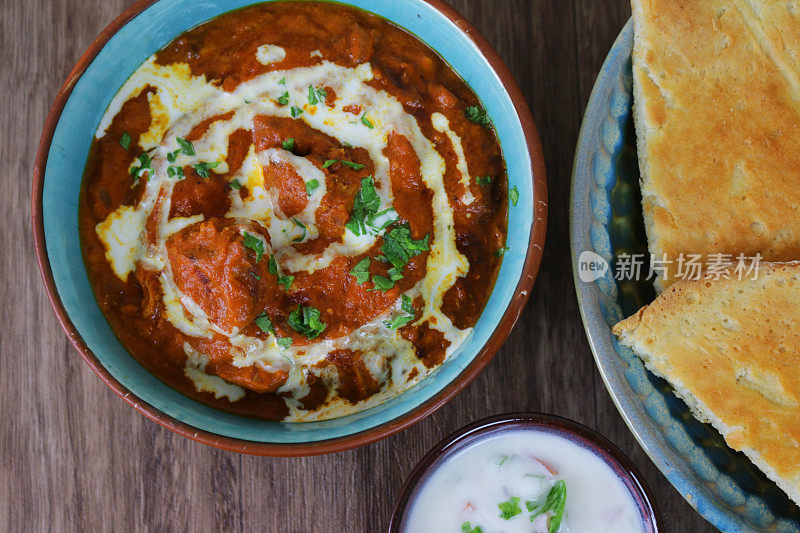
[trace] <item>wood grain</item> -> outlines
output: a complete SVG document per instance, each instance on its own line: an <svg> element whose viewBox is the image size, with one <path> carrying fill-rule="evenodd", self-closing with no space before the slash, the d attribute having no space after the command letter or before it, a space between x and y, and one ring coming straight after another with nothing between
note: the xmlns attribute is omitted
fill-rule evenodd
<svg viewBox="0 0 800 533"><path fill-rule="evenodd" d="M29 201L33 161L45 116L57 91L75 61L101 29L132 2L128 0L6 0L0 3L0 162L0 415L0 531L200 531L379 532L386 528L391 503L404 478L424 452L446 434L477 418L508 411L531 410L566 416L593 427L619 445L642 470L665 517L668 531L713 531L652 465L623 423L597 375L580 320L571 277L567 212L571 166L583 109L604 56L630 14L626 0L452 0L452 4L478 26L505 59L527 97L543 140L550 191L550 217L545 257L532 298L508 342L482 375L443 409L409 430L364 448L334 455L299 459L264 459L219 451L180 437L149 421L117 398L81 361L56 322L41 285L32 247Z"/></svg>

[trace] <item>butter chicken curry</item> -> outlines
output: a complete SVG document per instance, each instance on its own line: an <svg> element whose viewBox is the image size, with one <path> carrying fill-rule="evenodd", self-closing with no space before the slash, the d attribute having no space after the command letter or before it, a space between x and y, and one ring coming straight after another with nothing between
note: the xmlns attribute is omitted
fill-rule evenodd
<svg viewBox="0 0 800 533"><path fill-rule="evenodd" d="M361 410L396 396L434 370L468 338L492 291L505 247L509 194L516 203L516 190L509 191L502 154L490 121L473 92L437 54L409 33L376 16L345 6L321 2L271 2L224 14L181 35L139 67L114 97L97 131L87 163L81 197L80 226L85 261L97 301L122 344L155 376L194 399L227 411L260 418L296 421L329 419Z"/></svg>

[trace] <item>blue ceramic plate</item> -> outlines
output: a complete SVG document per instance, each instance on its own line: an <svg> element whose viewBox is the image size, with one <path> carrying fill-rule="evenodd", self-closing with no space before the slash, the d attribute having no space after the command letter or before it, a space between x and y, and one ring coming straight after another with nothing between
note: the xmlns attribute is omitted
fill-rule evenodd
<svg viewBox="0 0 800 533"><path fill-rule="evenodd" d="M156 379L127 353L110 329L94 299L82 261L78 233L78 198L81 179L92 137L109 102L126 79L147 58L184 31L228 11L256 3L251 0L221 0L213 2L190 0L143 0L124 13L105 30L82 57L59 94L45 126L36 165L32 204L37 252L45 284L54 307L68 335L89 364L116 392L147 416L180 433L203 442L247 453L295 455L327 452L360 445L399 430L432 412L475 377L504 342L526 301L540 261L544 238L546 211L546 189L540 144L530 113L519 90L496 53L465 19L439 0L352 0L345 2L375 13L411 31L441 54L472 87L494 121L507 164L510 184L520 190L519 204L509 212L509 251L505 256L496 287L468 343L433 374L411 390L375 408L336 420L297 424L253 420L215 410L186 397Z"/></svg>
<svg viewBox="0 0 800 533"><path fill-rule="evenodd" d="M573 176L571 206L571 228L573 268L580 309L598 368L615 403L632 432L658 467L689 503L714 525L723 531L800 531L800 510L742 454L732 451L713 428L696 420L682 401L676 398L666 382L649 373L631 350L619 344L610 327L651 301L656 296L650 281L615 281L611 268L594 281L582 282L578 272L578 259L583 252L594 252L612 266L618 254L647 253L641 212L638 167L632 115L631 64L633 29L629 21L613 46L602 68L589 101L579 139Z"/></svg>

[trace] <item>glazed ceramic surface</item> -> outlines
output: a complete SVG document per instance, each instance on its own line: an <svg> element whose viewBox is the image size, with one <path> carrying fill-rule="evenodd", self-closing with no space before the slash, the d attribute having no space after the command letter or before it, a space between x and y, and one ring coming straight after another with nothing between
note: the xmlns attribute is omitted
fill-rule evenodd
<svg viewBox="0 0 800 533"><path fill-rule="evenodd" d="M186 397L156 379L127 353L110 329L94 299L82 260L78 235L78 196L82 175L92 137L109 102L128 76L147 58L183 32L222 13L254 3L250 0L222 0L210 3L191 0L162 0L154 3L144 0L120 16L95 42L76 67L58 97L46 125L35 172L33 211L37 249L45 284L62 325L86 360L117 393L152 419L191 438L230 449L252 453L291 455L331 451L366 443L403 428L433 411L474 378L506 338L529 294L542 253L546 212L546 195L541 150L529 112L518 89L507 70L490 46L464 19L438 0L350 0L349 4L376 13L411 31L443 56L472 87L493 119L508 167L509 187L516 186L520 194L519 204L509 210L508 250L496 286L470 340L432 375L412 389L375 408L335 420L297 424L253 420L215 410ZM315 448L296 446L311 443L336 443Z"/></svg>
<svg viewBox="0 0 800 533"><path fill-rule="evenodd" d="M694 508L715 526L725 531L800 531L800 510L742 454L732 451L713 428L696 420L683 402L675 397L670 386L647 371L641 361L630 349L619 344L611 331L611 326L650 302L656 296L650 281L615 281L612 267L592 283L581 281L578 271L578 257L586 251L595 252L611 266L620 254L647 253L647 246L640 205L639 176L632 114L631 61L633 30L629 21L612 48L601 71L588 104L578 144L572 186L571 211L573 269L580 308L595 359L611 396L631 430L658 467Z"/></svg>

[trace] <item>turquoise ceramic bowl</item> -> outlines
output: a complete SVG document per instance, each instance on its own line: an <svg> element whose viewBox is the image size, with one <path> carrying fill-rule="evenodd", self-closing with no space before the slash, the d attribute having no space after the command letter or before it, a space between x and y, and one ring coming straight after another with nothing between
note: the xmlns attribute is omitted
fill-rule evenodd
<svg viewBox="0 0 800 533"><path fill-rule="evenodd" d="M187 398L155 378L127 353L110 329L94 300L82 260L78 234L78 199L80 183L92 137L109 102L128 76L147 58L184 31L228 11L256 3L251 0L222 0L211 2L188 0L143 0L124 13L101 34L78 63L59 94L45 126L36 165L32 204L37 252L45 285L63 327L88 364L125 400L152 419L184 435L220 447L248 453L279 455L302 455L340 450L370 442L399 430L429 414L471 381L502 345L526 301L539 266L544 239L546 212L546 188L540 144L530 113L516 84L494 50L465 19L439 0L353 0L346 2L384 17L415 34L441 54L474 89L495 123L508 167L509 182L520 191L519 204L509 212L509 251L505 256L496 287L471 339L432 375L412 389L383 404L360 413L334 420L311 423L283 423L254 420L218 411Z"/></svg>
<svg viewBox="0 0 800 533"><path fill-rule="evenodd" d="M593 251L611 264L620 253L647 253L641 212L638 167L632 118L631 61L633 30L629 21L613 46L602 68L588 104L578 144L572 186L571 210L573 269L581 313L598 368L615 403L629 427L656 465L692 506L714 525L724 531L800 531L800 510L742 454L732 451L713 428L696 420L682 401L676 398L668 384L648 372L641 361L630 349L619 344L610 327L651 301L656 294L650 282L615 281L611 270L592 283L581 281L578 275L578 258L582 252Z"/></svg>

